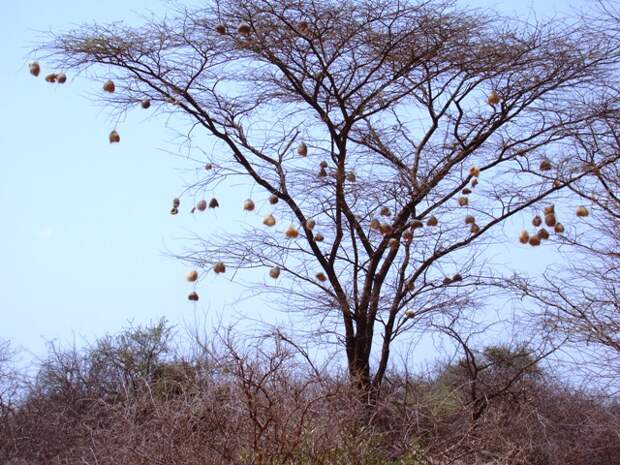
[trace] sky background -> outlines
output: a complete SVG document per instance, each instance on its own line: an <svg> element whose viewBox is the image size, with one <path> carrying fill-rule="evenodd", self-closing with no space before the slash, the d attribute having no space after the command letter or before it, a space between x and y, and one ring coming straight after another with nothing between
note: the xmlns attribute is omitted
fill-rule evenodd
<svg viewBox="0 0 620 465"><path fill-rule="evenodd" d="M118 125L122 143L110 145L106 137L115 124L101 104L93 98L102 84L72 75L64 86L44 83L43 76L50 72L43 59L41 76L36 80L28 74L27 65L31 50L44 40L46 31L62 32L84 22L108 22L122 20L130 24L138 23L148 8L160 17L170 9L169 3L138 0L108 0L104 2L85 0L23 0L3 5L0 20L0 88L4 92L0 104L0 202L2 210L0 225L0 339L9 339L29 357L43 355L46 340L79 343L118 330L129 322L143 323L165 317L173 324L188 325L205 312L228 314L240 296L240 288L222 278L210 278L196 306L185 300L190 287L183 279L189 267L167 256L167 250L181 251L192 232L203 233L212 219L238 224L245 220L239 208L221 209L211 216L169 215L170 201L198 176L195 165L185 160L174 122L138 109ZM461 4L498 10L505 14L544 18L583 5L585 1L537 0L531 2L468 0ZM260 297L234 306L235 312L263 312L256 318L285 318L269 313ZM526 264L538 252L520 249L508 259ZM220 193L221 203L240 205L235 194Z"/></svg>

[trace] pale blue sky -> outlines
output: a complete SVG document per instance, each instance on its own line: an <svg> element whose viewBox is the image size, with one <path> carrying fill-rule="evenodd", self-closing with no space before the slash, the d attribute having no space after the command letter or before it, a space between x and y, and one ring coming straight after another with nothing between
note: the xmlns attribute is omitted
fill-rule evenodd
<svg viewBox="0 0 620 465"><path fill-rule="evenodd" d="M43 30L60 32L82 22L123 20L132 23L147 7L160 15L166 12L166 4L140 0L59 0L55 1L23 0L4 4L0 18L0 49L2 58L0 78L0 135L2 139L0 174L0 202L3 211L0 232L0 338L11 339L16 346L41 355L45 339L71 341L72 337L89 339L120 328L130 320L143 322L165 316L174 324L192 320L196 309L185 298L189 288L183 278L188 268L163 254L167 247L178 251L191 231L201 231L205 223L188 215L173 217L168 214L170 202L195 175L191 164L162 150L178 150L173 120L167 130L164 118L148 118L149 112L134 111L122 125L120 145L108 145L107 136L113 125L104 109L90 97L101 85L72 75L64 86L46 84L42 78L34 79L27 73L28 52L41 41ZM504 13L547 15L566 10L570 3L562 0L508 1L470 0L463 3L483 7L493 6ZM239 289L221 279L204 293L197 309L225 310L237 298ZM223 209L217 213L222 220L243 221L243 215ZM254 308L253 302L246 302L241 308ZM42 76L52 70L42 69Z"/></svg>

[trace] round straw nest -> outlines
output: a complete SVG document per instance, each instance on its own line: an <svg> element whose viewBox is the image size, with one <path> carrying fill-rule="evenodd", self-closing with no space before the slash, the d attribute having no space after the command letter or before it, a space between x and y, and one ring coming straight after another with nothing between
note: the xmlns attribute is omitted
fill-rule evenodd
<svg viewBox="0 0 620 465"><path fill-rule="evenodd" d="M192 291L192 292L188 294L188 300L191 301L199 301L199 296L196 291Z"/></svg>
<svg viewBox="0 0 620 465"><path fill-rule="evenodd" d="M271 268L269 272L269 276L274 279L276 279L280 276L281 270L278 266L275 266Z"/></svg>
<svg viewBox="0 0 620 465"><path fill-rule="evenodd" d="M292 239L297 238L299 235L298 229L295 228L291 225L286 229L284 233L287 238Z"/></svg>
<svg viewBox="0 0 620 465"><path fill-rule="evenodd" d="M37 61L33 61L28 64L30 74L36 77L39 76L41 68L40 69L40 65Z"/></svg>
<svg viewBox="0 0 620 465"><path fill-rule="evenodd" d="M198 278L198 272L195 270L191 270L193 271L188 272L186 276L186 280L189 282L195 282Z"/></svg>
<svg viewBox="0 0 620 465"><path fill-rule="evenodd" d="M196 209L202 212L203 210L204 212L207 208L207 204L206 200L202 199L196 205Z"/></svg>
<svg viewBox="0 0 620 465"><path fill-rule="evenodd" d="M488 95L487 99L487 103L490 105L494 106L500 103L501 102L501 98L499 94L498 94L496 90L492 90L490 94Z"/></svg>
<svg viewBox="0 0 620 465"><path fill-rule="evenodd" d="M262 222L265 226L271 227L275 225L276 224L276 220L274 216L272 214L268 214L270 215L265 216Z"/></svg>
<svg viewBox="0 0 620 465"><path fill-rule="evenodd" d="M250 199L246 199L244 202L243 207L244 211L253 211L255 208L255 203Z"/></svg>
<svg viewBox="0 0 620 465"><path fill-rule="evenodd" d="M519 235L519 242L523 244L527 244L530 238L529 234L527 230L522 230Z"/></svg>
<svg viewBox="0 0 620 465"><path fill-rule="evenodd" d="M306 144L302 142L298 147L297 150L298 155L302 157L306 157L308 154L308 148Z"/></svg>
<svg viewBox="0 0 620 465"><path fill-rule="evenodd" d="M115 130L112 130L109 135L109 143L119 143L120 141L120 137L119 133Z"/></svg>
<svg viewBox="0 0 620 465"><path fill-rule="evenodd" d="M578 206L576 210L576 216L581 217L586 217L590 214L589 213L588 209L584 206L582 205L583 206Z"/></svg>
<svg viewBox="0 0 620 465"><path fill-rule="evenodd" d="M220 261L221 262L216 262L213 267L213 271L217 274L225 273L226 269L225 265L224 263Z"/></svg>
<svg viewBox="0 0 620 465"><path fill-rule="evenodd" d="M103 85L103 89L105 92L112 93L115 91L115 85L113 81L111 80L106 80Z"/></svg>

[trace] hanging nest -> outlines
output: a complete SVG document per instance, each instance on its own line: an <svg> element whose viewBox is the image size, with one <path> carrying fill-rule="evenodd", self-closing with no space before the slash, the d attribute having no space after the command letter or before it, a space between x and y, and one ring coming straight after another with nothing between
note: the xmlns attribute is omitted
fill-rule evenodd
<svg viewBox="0 0 620 465"><path fill-rule="evenodd" d="M402 235L402 238L405 243L410 243L413 239L413 232L410 230L408 229L404 231Z"/></svg>
<svg viewBox="0 0 620 465"><path fill-rule="evenodd" d="M270 215L265 216L262 222L265 225L269 227L271 227L275 225L276 224L276 220L275 218L272 214L268 214Z"/></svg>
<svg viewBox="0 0 620 465"><path fill-rule="evenodd" d="M450 278L448 277L444 277L442 281L443 286L444 285L448 285L452 282Z"/></svg>
<svg viewBox="0 0 620 465"><path fill-rule="evenodd" d="M412 310L408 310L404 312L405 318L410 319L414 318L415 314L416 313Z"/></svg>
<svg viewBox="0 0 620 465"><path fill-rule="evenodd" d="M189 282L193 282L197 281L198 277L198 272L195 270L191 270L193 271L188 272L186 276L186 280Z"/></svg>
<svg viewBox="0 0 620 465"><path fill-rule="evenodd" d="M467 206L469 203L468 197L464 196L462 196L458 198L458 202L459 206L464 207L462 206Z"/></svg>
<svg viewBox="0 0 620 465"><path fill-rule="evenodd" d="M549 204L551 205L545 206L543 211L545 215L554 214L555 210L555 208L554 204Z"/></svg>
<svg viewBox="0 0 620 465"><path fill-rule="evenodd" d="M103 85L103 90L106 92L113 93L115 90L115 85L113 81L111 80L107 80Z"/></svg>
<svg viewBox="0 0 620 465"><path fill-rule="evenodd" d="M172 202L173 207L178 208L180 205L180 199L178 198L174 198Z"/></svg>
<svg viewBox="0 0 620 465"><path fill-rule="evenodd" d="M387 223L382 223L380 229L382 234L385 236L391 235L393 232L393 227L392 225Z"/></svg>
<svg viewBox="0 0 620 465"><path fill-rule="evenodd" d="M413 278L406 282L405 287L406 291L410 291L414 289L415 282Z"/></svg>
<svg viewBox="0 0 620 465"><path fill-rule="evenodd" d="M298 229L294 228L291 224L285 231L285 236L290 239L293 239L298 237L299 235Z"/></svg>
<svg viewBox="0 0 620 465"><path fill-rule="evenodd" d="M302 21L297 24L297 29L301 34L305 34L308 31L309 27L308 23L306 21Z"/></svg>
<svg viewBox="0 0 620 465"><path fill-rule="evenodd" d="M564 226L560 223L556 223L554 227L554 229L555 233L559 234L563 234L565 230Z"/></svg>
<svg viewBox="0 0 620 465"><path fill-rule="evenodd" d="M397 250L400 244L397 238L392 238L388 240L388 245L391 250Z"/></svg>
<svg viewBox="0 0 620 465"><path fill-rule="evenodd" d="M549 232L544 228L540 228L537 233L537 237L542 240L546 240L550 238Z"/></svg>
<svg viewBox="0 0 620 465"><path fill-rule="evenodd" d="M356 176L354 172L353 171L349 171L346 175L346 180L352 183L355 183L356 181Z"/></svg>
<svg viewBox="0 0 620 465"><path fill-rule="evenodd" d="M472 166L469 170L469 175L472 177L479 177L480 173L480 169L476 166Z"/></svg>
<svg viewBox="0 0 620 465"><path fill-rule="evenodd" d="M213 169L214 167L215 166L211 163L207 163L205 166L205 170L209 171Z"/></svg>
<svg viewBox="0 0 620 465"><path fill-rule="evenodd" d="M522 244L527 244L530 238L529 234L527 230L522 230L519 235L519 242Z"/></svg>
<svg viewBox="0 0 620 465"><path fill-rule="evenodd" d="M487 103L492 106L494 106L500 103L501 99L500 95L495 91L497 90L492 90L490 94L488 95L487 99Z"/></svg>
<svg viewBox="0 0 620 465"><path fill-rule="evenodd" d="M541 240L540 239L537 235L534 235L529 238L529 243L530 245L535 247L540 245L541 244Z"/></svg>
<svg viewBox="0 0 620 465"><path fill-rule="evenodd" d="M387 217L391 216L391 212L389 208L385 206L381 208L379 213L380 213L381 216L385 216Z"/></svg>
<svg viewBox="0 0 620 465"><path fill-rule="evenodd" d="M51 83L55 83L57 79L57 75L54 73L53 73L46 75L45 80L45 81Z"/></svg>
<svg viewBox="0 0 620 465"><path fill-rule="evenodd" d="M410 227L414 230L416 229L421 228L424 226L422 221L417 219L412 221Z"/></svg>
<svg viewBox="0 0 620 465"><path fill-rule="evenodd" d="M473 178L471 181L471 185L472 187L476 187L477 186L479 182L477 178Z"/></svg>
<svg viewBox="0 0 620 465"><path fill-rule="evenodd" d="M212 198L209 202L208 208L217 208L219 207L219 203L217 199L216 198Z"/></svg>
<svg viewBox="0 0 620 465"><path fill-rule="evenodd" d="M40 66L38 62L37 61L33 61L28 64L30 74L36 77L40 74Z"/></svg>
<svg viewBox="0 0 620 465"><path fill-rule="evenodd" d="M480 232L480 228L477 224L473 223L475 224L471 224L470 229L471 234L477 234Z"/></svg>
<svg viewBox="0 0 620 465"><path fill-rule="evenodd" d="M188 294L188 300L191 301L199 301L199 296L196 291L192 291L192 292Z"/></svg>
<svg viewBox="0 0 620 465"><path fill-rule="evenodd" d="M379 220L377 219L372 219L370 222L369 226L371 230L380 231L381 231L381 224Z"/></svg>
<svg viewBox="0 0 620 465"><path fill-rule="evenodd" d="M322 234L318 233L314 236L314 240L317 242L320 242L324 241L324 236Z"/></svg>
<svg viewBox="0 0 620 465"><path fill-rule="evenodd" d="M325 168L320 168L318 175L318 177L327 177L327 170L326 172Z"/></svg>
<svg viewBox="0 0 620 465"><path fill-rule="evenodd" d="M213 267L213 271L217 274L225 273L226 269L225 265L222 261L215 263Z"/></svg>
<svg viewBox="0 0 620 465"><path fill-rule="evenodd" d="M269 199L268 200L271 205L273 205L277 204L279 199L278 198L276 195L270 195Z"/></svg>
<svg viewBox="0 0 620 465"><path fill-rule="evenodd" d="M196 205L197 210L201 211L202 212L206 210L207 208L207 204L206 200L202 199Z"/></svg>
<svg viewBox="0 0 620 465"><path fill-rule="evenodd" d="M545 159L543 160L542 160L539 166L539 170L542 171L548 171L552 169L552 165L550 161L551 160Z"/></svg>
<svg viewBox="0 0 620 465"><path fill-rule="evenodd" d="M327 279L326 275L322 272L317 272L315 276L318 281L321 282L325 282Z"/></svg>
<svg viewBox="0 0 620 465"><path fill-rule="evenodd" d="M308 153L308 148L306 144L302 142L298 147L297 150L297 154L302 157L306 157Z"/></svg>
<svg viewBox="0 0 620 465"><path fill-rule="evenodd" d="M542 220L540 216L537 215L533 217L532 222L533 226L537 227L541 226L542 222Z"/></svg>
<svg viewBox="0 0 620 465"><path fill-rule="evenodd" d="M326 169L328 167L328 163L327 162L323 160L324 161L321 161L319 165L321 167L319 168Z"/></svg>
<svg viewBox="0 0 620 465"><path fill-rule="evenodd" d="M141 107L144 109L146 109L150 108L151 104L151 101L148 99L143 99L141 103Z"/></svg>
<svg viewBox="0 0 620 465"><path fill-rule="evenodd" d="M64 73L60 73L56 75L56 79L57 83L62 84L63 84L67 81L67 77Z"/></svg>
<svg viewBox="0 0 620 465"><path fill-rule="evenodd" d="M255 208L255 203L250 199L246 199L244 202L243 207L244 211L253 211Z"/></svg>
<svg viewBox="0 0 620 465"><path fill-rule="evenodd" d="M313 219L307 219L305 222L306 229L313 230L316 225L316 221Z"/></svg>
<svg viewBox="0 0 620 465"><path fill-rule="evenodd" d="M240 22L237 28L237 32L243 35L249 35L251 31L251 26L246 22Z"/></svg>
<svg viewBox="0 0 620 465"><path fill-rule="evenodd" d="M475 217L471 215L467 215L464 220L465 224L474 224L475 222Z"/></svg>
<svg viewBox="0 0 620 465"><path fill-rule="evenodd" d="M452 278L452 282L459 282L463 280L462 275L461 275L458 273L456 273Z"/></svg>
<svg viewBox="0 0 620 465"><path fill-rule="evenodd" d="M545 214L545 223L548 227L552 227L555 226L556 222L556 218L554 214L552 213L550 214Z"/></svg>
<svg viewBox="0 0 620 465"><path fill-rule="evenodd" d="M583 218L589 215L590 213L587 208L582 205L581 205L577 207L577 210L575 210L575 214L580 217Z"/></svg>
<svg viewBox="0 0 620 465"><path fill-rule="evenodd" d="M434 227L438 225L438 218L435 216L430 216L427 221L427 226L432 227Z"/></svg>
<svg viewBox="0 0 620 465"><path fill-rule="evenodd" d="M170 211L170 214L173 215L177 215L178 213L178 208L176 207L172 207Z"/></svg>
<svg viewBox="0 0 620 465"><path fill-rule="evenodd" d="M464 188L461 193L464 195L468 195L472 193L472 190L468 188Z"/></svg>
<svg viewBox="0 0 620 465"><path fill-rule="evenodd" d="M281 270L278 266L275 266L271 268L269 272L269 276L274 279L276 279L280 276Z"/></svg>
<svg viewBox="0 0 620 465"><path fill-rule="evenodd" d="M225 25L221 24L220 24L215 27L215 31L219 34L222 35L226 33L226 29Z"/></svg>
<svg viewBox="0 0 620 465"><path fill-rule="evenodd" d="M119 133L115 130L114 130L110 132L109 137L109 143L119 143L120 141L120 137Z"/></svg>

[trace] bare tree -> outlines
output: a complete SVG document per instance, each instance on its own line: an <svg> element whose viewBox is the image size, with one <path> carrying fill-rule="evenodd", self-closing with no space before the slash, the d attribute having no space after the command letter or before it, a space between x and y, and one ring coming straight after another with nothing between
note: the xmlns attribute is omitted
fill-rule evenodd
<svg viewBox="0 0 620 465"><path fill-rule="evenodd" d="M178 17L131 28L121 25L90 25L56 36L46 48L48 60L62 70L91 69L99 76L115 80L104 85L105 99L119 114L138 106L189 117L188 141L200 130L210 136L203 178L192 191L215 199L194 205L195 214L219 203L214 193L240 178L258 186L257 202L274 207L262 226L205 238L183 258L206 270L265 268L289 285L257 286L286 294L287 308L316 318L316 333L335 335L345 348L350 378L365 391L383 383L393 341L404 332L454 308L478 282L476 257L483 245L495 240L497 227L547 198L571 193L566 189L588 174L582 167L591 152L579 142L586 132L594 141L608 136L609 129L598 131L618 109L618 94L614 87L619 55L616 40L584 21L559 21L546 24L526 24L500 15L460 9L448 1L398 2L362 0L341 2L305 0L221 0L201 9L179 11ZM616 152L596 160L597 167L606 166L618 157ZM118 142L122 129L114 128L110 141ZM244 209L253 210L256 202L249 198ZM379 354L376 366L371 366L373 349ZM275 222L287 229L273 234Z"/></svg>

